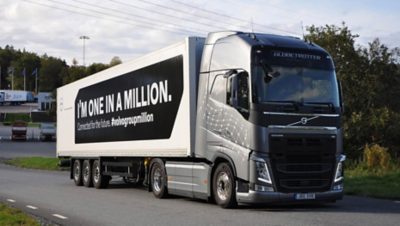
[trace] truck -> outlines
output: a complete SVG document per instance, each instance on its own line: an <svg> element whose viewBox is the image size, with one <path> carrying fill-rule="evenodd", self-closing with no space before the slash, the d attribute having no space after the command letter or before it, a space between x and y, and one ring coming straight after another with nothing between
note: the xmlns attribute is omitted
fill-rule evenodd
<svg viewBox="0 0 400 226"><path fill-rule="evenodd" d="M18 90L0 90L0 105L8 104L13 105L19 105L23 103L32 102L34 100L32 92L28 91Z"/></svg>
<svg viewBox="0 0 400 226"><path fill-rule="evenodd" d="M11 135L12 133L11 139L14 140L27 140L27 126L28 124L24 121L20 120L16 120L12 125L11 130Z"/></svg>
<svg viewBox="0 0 400 226"><path fill-rule="evenodd" d="M345 158L343 152L341 118L343 111L342 97L332 58L325 50L315 44L295 37L234 31L210 32L207 37L188 37L183 41L61 87L57 89L57 156L70 162L70 178L79 186L106 188L112 178L122 177L126 183L144 184L158 198L164 198L170 194L192 198L214 201L223 208L232 208L240 204L335 202L343 197L343 162Z"/></svg>

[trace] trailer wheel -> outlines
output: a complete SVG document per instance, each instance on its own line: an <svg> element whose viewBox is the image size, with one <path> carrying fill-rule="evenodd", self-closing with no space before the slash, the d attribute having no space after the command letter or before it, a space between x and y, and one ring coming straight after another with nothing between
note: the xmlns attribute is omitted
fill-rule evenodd
<svg viewBox="0 0 400 226"><path fill-rule="evenodd" d="M73 167L72 171L73 169L73 178L76 186L81 186L83 185L82 180L82 172L81 161L77 159L77 160L74 161Z"/></svg>
<svg viewBox="0 0 400 226"><path fill-rule="evenodd" d="M226 163L223 163L219 164L214 173L213 178L213 193L215 201L215 202L223 208L233 208L237 206L237 204L235 194L235 181L233 173L231 167Z"/></svg>
<svg viewBox="0 0 400 226"><path fill-rule="evenodd" d="M84 160L83 163L82 169L82 173L83 185L86 187L91 187L93 186L92 177L92 168L90 160Z"/></svg>
<svg viewBox="0 0 400 226"><path fill-rule="evenodd" d="M92 165L92 180L94 187L98 189L105 188L107 187L111 178L102 174L101 169L100 161L99 160L95 160Z"/></svg>
<svg viewBox="0 0 400 226"><path fill-rule="evenodd" d="M152 165L150 177L151 181L151 186L154 196L161 199L167 197L167 195L168 197L166 172L163 161L159 159L156 159Z"/></svg>

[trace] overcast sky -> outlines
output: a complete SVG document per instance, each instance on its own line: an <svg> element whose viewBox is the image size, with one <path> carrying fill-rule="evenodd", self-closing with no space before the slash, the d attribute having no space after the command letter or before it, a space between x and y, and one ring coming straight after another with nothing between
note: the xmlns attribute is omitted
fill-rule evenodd
<svg viewBox="0 0 400 226"><path fill-rule="evenodd" d="M186 36L206 36L207 32L227 29L298 36L302 36L302 26L333 24L340 25L344 20L354 34L360 34L357 44L366 45L376 37L380 38L382 42L390 47L400 47L400 0L387 0L383 1L373 0L269 0L194 0L188 1L178 0L24 0L0 0L0 46L11 45L18 49L24 48L28 51L36 52L41 55L45 53L49 55L65 59L69 65L74 57L82 65L82 41L78 38L84 34L90 38L86 43L86 64L96 62L109 63L112 57L119 56L124 62L181 40Z"/></svg>

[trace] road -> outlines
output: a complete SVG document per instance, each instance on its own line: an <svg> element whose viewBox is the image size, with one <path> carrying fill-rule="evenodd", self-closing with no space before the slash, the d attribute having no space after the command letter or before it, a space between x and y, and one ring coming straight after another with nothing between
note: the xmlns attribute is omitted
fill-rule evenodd
<svg viewBox="0 0 400 226"><path fill-rule="evenodd" d="M0 141L0 158L10 158L28 156L35 156L52 157L56 157L56 143L54 142L38 142L40 141L35 142L21 141L16 142L8 141Z"/></svg>
<svg viewBox="0 0 400 226"><path fill-rule="evenodd" d="M56 142L41 142L37 139L30 139L30 141L22 141L14 142L10 140L11 132L11 128L8 126L0 126L0 158L10 158L26 156L37 156L52 157L56 157ZM29 127L27 133L29 137L34 137L39 138L39 129L35 128Z"/></svg>
<svg viewBox="0 0 400 226"><path fill-rule="evenodd" d="M36 103L28 103L17 106L5 105L0 105L0 113L28 113L38 109L38 104Z"/></svg>
<svg viewBox="0 0 400 226"><path fill-rule="evenodd" d="M397 225L400 220L400 202L384 200L347 196L336 204L284 206L254 207L242 206L238 209L230 210L222 209L214 204L207 203L203 201L176 197L163 200L157 199L143 187L137 188L124 184L119 180L113 181L109 189L99 190L92 188L76 187L70 179L68 172L57 172L37 170L22 169L0 163L0 202L5 202L32 214L61 225L200 225L341 225ZM11 142L0 142L0 158L18 156L38 155L49 156L55 156L55 144L39 142Z"/></svg>
<svg viewBox="0 0 400 226"><path fill-rule="evenodd" d="M244 206L234 210L228 210L222 209L215 205L201 201L175 197L164 200L157 199L143 188L132 188L117 181L112 184L109 189L99 190L93 188L77 187L68 178L68 172L56 172L21 169L0 164L0 200L4 202L15 201L12 205L30 213L41 216L62 225L341 225L397 225L400 220L400 203L392 201L346 196L344 200L335 204L317 205L269 207L265 208Z"/></svg>

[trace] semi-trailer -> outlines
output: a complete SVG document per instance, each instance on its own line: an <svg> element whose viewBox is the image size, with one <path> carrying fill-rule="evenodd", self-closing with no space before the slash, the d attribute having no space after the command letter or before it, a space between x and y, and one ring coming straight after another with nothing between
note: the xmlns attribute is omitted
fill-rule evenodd
<svg viewBox="0 0 400 226"><path fill-rule="evenodd" d="M32 102L34 100L32 92L28 91L18 90L0 90L0 105L8 104L13 105L18 105L23 103Z"/></svg>
<svg viewBox="0 0 400 226"><path fill-rule="evenodd" d="M333 61L329 54L316 44L293 37L265 34L226 31L210 33L207 38L189 37L183 41L61 87L57 91L57 157L70 159L70 178L79 186L106 188L113 176L121 176L127 182L144 184L160 199L170 194L210 200L225 208L231 208L240 203L254 204L259 203L333 202L343 197L343 164L344 160L340 120L343 109L339 82L336 77Z"/></svg>

